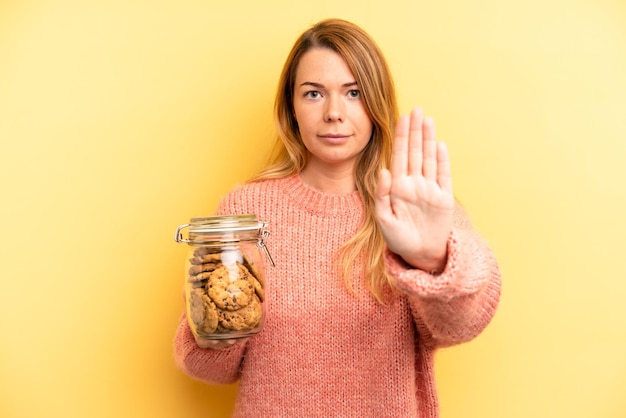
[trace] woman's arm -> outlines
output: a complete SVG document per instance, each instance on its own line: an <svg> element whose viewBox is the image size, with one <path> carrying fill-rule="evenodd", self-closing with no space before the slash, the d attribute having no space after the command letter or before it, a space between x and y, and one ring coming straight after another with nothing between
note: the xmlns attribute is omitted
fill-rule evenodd
<svg viewBox="0 0 626 418"><path fill-rule="evenodd" d="M501 275L496 259L485 241L474 231L466 214L461 208L457 207L454 217L454 226L447 244L447 261L441 274L432 274L408 265L402 258L388 250L385 254L385 261L388 271L396 282L396 286L408 296L414 319L421 337L426 345L433 348L459 344L475 338L489 323L494 315L499 302L501 287Z"/></svg>
<svg viewBox="0 0 626 418"><path fill-rule="evenodd" d="M444 144L436 140L434 122L429 118L425 118L421 109L416 108L407 116L401 116L396 131L390 170L382 169L376 192L376 217L387 246L385 261L387 270L395 279L397 287L408 295L418 330L426 345L434 347L456 344L472 339L486 327L495 313L500 293L500 271L490 248L473 229L466 215L455 202L452 187L449 155Z"/></svg>

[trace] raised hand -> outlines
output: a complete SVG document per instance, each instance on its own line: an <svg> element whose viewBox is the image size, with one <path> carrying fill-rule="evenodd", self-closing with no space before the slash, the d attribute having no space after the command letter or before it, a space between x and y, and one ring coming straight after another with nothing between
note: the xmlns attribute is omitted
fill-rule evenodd
<svg viewBox="0 0 626 418"><path fill-rule="evenodd" d="M447 241L451 232L455 201L452 190L449 156L445 144L435 140L434 120L424 117L421 109L415 108L410 116L402 115L396 129L390 170L385 169L381 171L376 191L376 217L385 240L390 250L397 254L414 267L431 272L439 272L444 268L447 257Z"/></svg>

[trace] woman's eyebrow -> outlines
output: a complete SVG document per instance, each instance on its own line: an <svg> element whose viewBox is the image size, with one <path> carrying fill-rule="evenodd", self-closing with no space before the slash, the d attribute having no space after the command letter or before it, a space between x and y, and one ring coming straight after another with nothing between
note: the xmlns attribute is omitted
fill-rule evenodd
<svg viewBox="0 0 626 418"><path fill-rule="evenodd" d="M305 86L311 86L317 88L324 88L324 85L319 83L306 81L302 83L301 82L300 87ZM348 82L343 84L342 87L349 87L356 86L358 83L355 81L351 81L353 82Z"/></svg>

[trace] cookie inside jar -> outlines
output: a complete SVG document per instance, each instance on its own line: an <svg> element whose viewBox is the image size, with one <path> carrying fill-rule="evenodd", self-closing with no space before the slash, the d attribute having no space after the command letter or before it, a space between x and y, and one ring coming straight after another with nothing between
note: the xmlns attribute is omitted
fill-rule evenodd
<svg viewBox="0 0 626 418"><path fill-rule="evenodd" d="M217 248L209 246L196 246L189 256L187 267L188 316L191 327L198 337L212 339L246 337L259 331L263 320L263 302L265 298L265 280L259 267L258 252L252 251L248 252L238 246Z"/></svg>

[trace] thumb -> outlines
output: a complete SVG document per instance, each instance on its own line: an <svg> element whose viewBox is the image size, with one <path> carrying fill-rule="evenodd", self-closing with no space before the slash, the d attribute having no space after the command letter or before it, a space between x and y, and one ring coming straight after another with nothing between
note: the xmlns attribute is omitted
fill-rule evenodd
<svg viewBox="0 0 626 418"><path fill-rule="evenodd" d="M376 212L379 217L384 216L391 212L391 205L390 196L392 180L390 171L383 167L379 175L377 186L375 190L375 202Z"/></svg>

